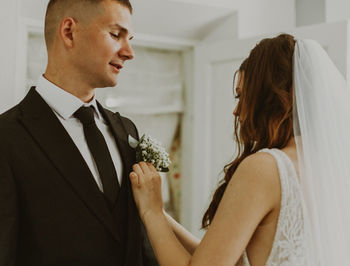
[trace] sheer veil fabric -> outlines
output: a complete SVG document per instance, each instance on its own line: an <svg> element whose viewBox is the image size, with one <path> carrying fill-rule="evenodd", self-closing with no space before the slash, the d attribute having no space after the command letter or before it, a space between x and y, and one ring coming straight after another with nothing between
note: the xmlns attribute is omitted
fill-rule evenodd
<svg viewBox="0 0 350 266"><path fill-rule="evenodd" d="M325 51L317 42L310 40L297 40L294 55L294 131L299 159L300 181L303 198L303 211L307 235L305 236L306 242L306 264L311 266L350 265L350 88Z"/></svg>

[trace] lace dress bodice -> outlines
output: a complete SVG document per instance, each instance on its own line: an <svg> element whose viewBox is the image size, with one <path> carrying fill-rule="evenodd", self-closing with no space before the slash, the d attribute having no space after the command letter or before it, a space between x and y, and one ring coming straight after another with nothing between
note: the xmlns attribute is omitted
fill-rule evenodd
<svg viewBox="0 0 350 266"><path fill-rule="evenodd" d="M298 178L294 165L287 155L279 149L264 149L259 152L265 152L271 154L275 159L277 163L280 178L281 190L281 207L276 231L273 244L266 266L294 266L296 265L301 266L305 265L305 229L303 215L301 190L299 185ZM250 266L246 252L244 252L240 260L236 265L239 266Z"/></svg>

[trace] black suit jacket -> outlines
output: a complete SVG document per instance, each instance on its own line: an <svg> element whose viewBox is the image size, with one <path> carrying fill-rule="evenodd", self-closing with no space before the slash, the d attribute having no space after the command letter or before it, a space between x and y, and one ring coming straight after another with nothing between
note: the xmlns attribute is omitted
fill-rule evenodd
<svg viewBox="0 0 350 266"><path fill-rule="evenodd" d="M130 120L99 106L101 112L111 128L123 160L124 172L119 198L112 211L107 206L104 196L98 188L88 167L76 146L54 113L33 87L21 103L0 116L0 266L120 266L157 265L147 239L144 228L139 218L132 194L131 186L128 176L135 161L135 153L128 143L128 135L138 138L137 129Z"/></svg>

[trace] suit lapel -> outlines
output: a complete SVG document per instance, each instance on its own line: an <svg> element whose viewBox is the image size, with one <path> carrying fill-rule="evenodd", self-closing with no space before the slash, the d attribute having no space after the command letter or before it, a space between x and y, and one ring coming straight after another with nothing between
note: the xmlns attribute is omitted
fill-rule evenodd
<svg viewBox="0 0 350 266"><path fill-rule="evenodd" d="M120 113L113 113L105 109L98 103L99 110L107 121L111 128L112 133L116 140L122 158L124 171L123 175L122 186L125 181L125 176L129 177L128 176L128 172L131 168L134 163L136 158L135 156L135 152L130 146L128 142L128 131L125 127L119 114ZM135 136L132 137L136 138Z"/></svg>
<svg viewBox="0 0 350 266"><path fill-rule="evenodd" d="M72 188L85 204L102 224L109 230L117 241L121 242L120 238L116 229L112 215L107 206L103 195L99 189L85 161L73 141L51 109L36 91L33 87L21 104L23 114L20 119L23 125L36 141L43 151L65 180L70 184Z"/></svg>

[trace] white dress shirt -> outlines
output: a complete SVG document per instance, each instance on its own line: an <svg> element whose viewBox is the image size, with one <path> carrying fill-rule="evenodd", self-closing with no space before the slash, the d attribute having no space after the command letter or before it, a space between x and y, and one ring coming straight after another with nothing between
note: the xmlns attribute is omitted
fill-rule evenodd
<svg viewBox="0 0 350 266"><path fill-rule="evenodd" d="M119 184L121 184L123 171L122 166L123 166L120 153L113 135L107 123L99 111L97 105L95 97L90 103L85 103L75 96L65 91L49 81L45 77L41 76L38 81L36 88L36 90L54 112L76 145L87 164L100 190L103 192L103 187L96 164L88 146L84 133L82 123L72 115L82 106L88 107L93 106L95 111L95 120L97 126L103 135L107 144L114 165L118 176Z"/></svg>

